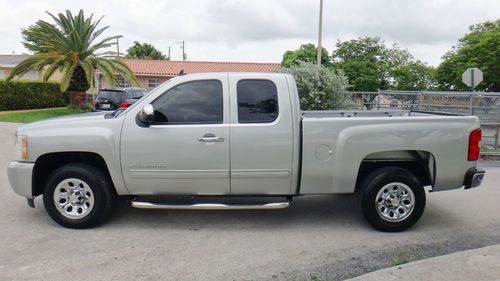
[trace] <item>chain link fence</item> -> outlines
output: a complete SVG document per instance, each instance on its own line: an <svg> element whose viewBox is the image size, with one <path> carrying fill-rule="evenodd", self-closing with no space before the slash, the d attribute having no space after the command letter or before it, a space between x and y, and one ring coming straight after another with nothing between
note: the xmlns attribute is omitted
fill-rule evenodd
<svg viewBox="0 0 500 281"><path fill-rule="evenodd" d="M440 113L447 113L465 115L473 115L479 117L484 133L484 144L491 145L495 148L498 147L499 142L500 120L500 93L488 92L455 92L433 91L381 91L379 92L352 92L352 102L350 107L353 109L377 110L390 109L398 109L433 112Z"/></svg>

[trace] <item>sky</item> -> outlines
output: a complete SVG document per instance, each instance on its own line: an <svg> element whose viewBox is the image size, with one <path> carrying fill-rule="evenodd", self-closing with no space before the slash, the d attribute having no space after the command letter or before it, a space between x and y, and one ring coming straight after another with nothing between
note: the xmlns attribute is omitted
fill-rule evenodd
<svg viewBox="0 0 500 281"><path fill-rule="evenodd" d="M173 60L183 59L179 42L184 40L188 60L221 61L280 62L285 51L298 49L301 44L312 43L317 44L318 28L319 0L166 0L162 1L142 0L47 0L43 1L25 0L0 0L0 54L27 53L21 43L21 30L41 19L50 21L50 17L44 12L58 13L68 9L75 13L82 8L88 16L93 13L97 17L104 16L101 23L110 26L105 36L124 35L120 40L120 51L124 51L135 41L151 43L166 54L171 46L171 56ZM452 47L467 32L470 25L500 18L500 0L328 0L324 0L323 46L331 53L337 40L346 40L367 36L379 36L388 44L396 43L402 48L408 49L416 58L433 65L438 65L442 55Z"/></svg>

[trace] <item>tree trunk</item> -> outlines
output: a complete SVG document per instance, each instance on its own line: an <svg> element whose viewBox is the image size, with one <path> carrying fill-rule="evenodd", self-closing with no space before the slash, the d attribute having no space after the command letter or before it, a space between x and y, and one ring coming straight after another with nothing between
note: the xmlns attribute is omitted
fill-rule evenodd
<svg viewBox="0 0 500 281"><path fill-rule="evenodd" d="M90 87L87 80L84 70L81 66L77 66L74 70L68 89L70 96L70 106L76 108L83 108L86 104L86 92Z"/></svg>

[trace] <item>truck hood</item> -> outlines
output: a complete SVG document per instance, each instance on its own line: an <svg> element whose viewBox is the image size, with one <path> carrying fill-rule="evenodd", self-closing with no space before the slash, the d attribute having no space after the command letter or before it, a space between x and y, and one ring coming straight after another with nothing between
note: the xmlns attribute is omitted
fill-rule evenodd
<svg viewBox="0 0 500 281"><path fill-rule="evenodd" d="M100 122L105 123L106 121L105 115L110 112L91 112L87 113L58 117L50 118L46 120L29 123L18 127L18 133L23 134L33 130L38 130L57 129L70 127L91 126L98 126Z"/></svg>

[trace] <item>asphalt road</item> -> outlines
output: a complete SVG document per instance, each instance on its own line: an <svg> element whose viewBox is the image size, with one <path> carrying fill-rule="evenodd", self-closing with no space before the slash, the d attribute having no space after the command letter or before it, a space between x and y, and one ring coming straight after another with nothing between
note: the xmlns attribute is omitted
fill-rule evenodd
<svg viewBox="0 0 500 281"><path fill-rule="evenodd" d="M500 165L493 163L481 163L488 172L482 187L471 190L460 190L429 194L427 209L419 223L414 228L402 233L388 234L372 230L362 218L356 197L350 195L297 198L290 208L282 210L238 211L166 211L133 209L123 202L108 223L99 228L87 230L72 230L63 228L54 223L45 212L40 198L35 199L36 209L29 208L24 199L14 194L10 188L4 168L0 168L0 280L218 280L310 280L311 276L341 280L388 266L394 259L413 260L500 243ZM16 124L0 123L0 167L4 167L13 156L13 136Z"/></svg>

